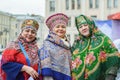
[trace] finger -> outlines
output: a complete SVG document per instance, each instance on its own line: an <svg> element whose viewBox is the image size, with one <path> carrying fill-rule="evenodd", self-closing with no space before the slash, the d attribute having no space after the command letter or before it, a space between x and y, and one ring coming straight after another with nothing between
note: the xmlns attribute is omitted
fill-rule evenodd
<svg viewBox="0 0 120 80"><path fill-rule="evenodd" d="M32 75L31 75L34 79L38 78L38 74L35 70L32 74L31 72Z"/></svg>

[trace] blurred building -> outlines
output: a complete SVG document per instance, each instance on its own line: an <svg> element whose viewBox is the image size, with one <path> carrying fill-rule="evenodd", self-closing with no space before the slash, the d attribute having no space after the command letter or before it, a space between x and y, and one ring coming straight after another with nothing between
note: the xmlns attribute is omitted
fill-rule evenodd
<svg viewBox="0 0 120 80"><path fill-rule="evenodd" d="M78 33L75 27L75 17L81 14L88 15L86 16L91 16L93 19L98 20L107 20L107 16L109 15L120 11L120 4L119 6L120 0L46 0L46 17L50 16L52 14L59 12L61 12L68 15L69 19L69 23L67 29L67 34L69 38L71 43L73 43L73 42L76 37Z"/></svg>
<svg viewBox="0 0 120 80"><path fill-rule="evenodd" d="M4 48L2 49L4 49L9 42L12 41L16 40L16 39L20 33L21 29L20 28L23 21L23 20L28 19L36 19L34 20L38 21L40 27L39 28L37 37L38 41L38 44L39 46L43 43L45 31L44 21L44 17L43 17L39 15L33 15L35 14L29 15L30 14L24 15L19 14L21 15L15 15L8 13L0 11L0 49Z"/></svg>
<svg viewBox="0 0 120 80"><path fill-rule="evenodd" d="M12 14L8 13L7 13L0 11L0 49L3 48L5 48L7 43L16 37L16 36L15 32L17 28L16 27L16 20L15 16L14 18Z"/></svg>

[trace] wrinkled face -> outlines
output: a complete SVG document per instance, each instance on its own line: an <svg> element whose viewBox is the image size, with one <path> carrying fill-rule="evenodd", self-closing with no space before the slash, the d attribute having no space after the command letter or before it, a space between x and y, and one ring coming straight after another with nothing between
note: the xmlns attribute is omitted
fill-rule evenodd
<svg viewBox="0 0 120 80"><path fill-rule="evenodd" d="M53 32L59 36L59 37L64 38L66 33L66 28L63 24L59 24L61 25L58 25L53 28Z"/></svg>
<svg viewBox="0 0 120 80"><path fill-rule="evenodd" d="M86 37L88 37L90 35L90 31L89 26L88 24L81 24L81 27L80 25L79 30L80 34Z"/></svg>
<svg viewBox="0 0 120 80"><path fill-rule="evenodd" d="M30 42L34 40L36 36L36 30L35 30L31 28L26 28L25 30L24 28L21 34L28 42Z"/></svg>

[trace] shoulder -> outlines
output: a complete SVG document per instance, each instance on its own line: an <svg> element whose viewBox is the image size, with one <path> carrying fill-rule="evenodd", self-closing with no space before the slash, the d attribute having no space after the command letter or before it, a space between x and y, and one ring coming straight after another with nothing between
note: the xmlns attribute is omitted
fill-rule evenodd
<svg viewBox="0 0 120 80"><path fill-rule="evenodd" d="M48 40L44 40L42 46L41 44L40 50L50 50L56 48L56 45L52 42Z"/></svg>
<svg viewBox="0 0 120 80"><path fill-rule="evenodd" d="M11 57L18 53L20 53L20 51L19 44L13 41L9 43L8 43L2 54L3 56L7 56L7 57L11 56Z"/></svg>
<svg viewBox="0 0 120 80"><path fill-rule="evenodd" d="M48 40L45 40L43 43L43 45L47 47L55 45L54 43Z"/></svg>
<svg viewBox="0 0 120 80"><path fill-rule="evenodd" d="M13 49L17 50L20 49L18 42L14 41L12 41L8 43L6 47L6 49Z"/></svg>

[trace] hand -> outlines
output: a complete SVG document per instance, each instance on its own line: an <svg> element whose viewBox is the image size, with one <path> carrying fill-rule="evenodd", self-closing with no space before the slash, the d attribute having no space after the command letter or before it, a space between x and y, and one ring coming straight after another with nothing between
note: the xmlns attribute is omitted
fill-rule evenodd
<svg viewBox="0 0 120 80"><path fill-rule="evenodd" d="M105 80L115 80L116 76L111 74L107 74L105 78Z"/></svg>
<svg viewBox="0 0 120 80"><path fill-rule="evenodd" d="M22 71L24 71L29 74L32 78L37 79L39 75L38 74L33 68L26 65L24 65L21 70Z"/></svg>

